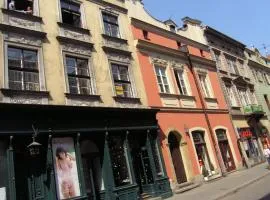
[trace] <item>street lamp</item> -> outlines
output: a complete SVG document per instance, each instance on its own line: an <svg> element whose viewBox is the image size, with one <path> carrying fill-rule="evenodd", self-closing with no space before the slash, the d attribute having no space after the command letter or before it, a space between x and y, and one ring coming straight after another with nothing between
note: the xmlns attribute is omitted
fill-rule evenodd
<svg viewBox="0 0 270 200"><path fill-rule="evenodd" d="M38 133L37 128L36 130L32 124L32 128L34 132L32 138L33 139L32 143L27 146L27 147L29 151L29 153L31 157L35 157L39 155L40 153L40 152L42 145L39 143L35 141L35 137L36 138Z"/></svg>

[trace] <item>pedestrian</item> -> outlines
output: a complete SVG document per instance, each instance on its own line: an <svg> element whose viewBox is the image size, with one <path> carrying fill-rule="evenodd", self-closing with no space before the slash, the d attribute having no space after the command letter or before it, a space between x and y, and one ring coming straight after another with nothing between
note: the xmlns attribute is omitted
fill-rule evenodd
<svg viewBox="0 0 270 200"><path fill-rule="evenodd" d="M269 149L267 144L264 144L263 148L264 146L264 148L263 152L265 157L266 157L268 164L268 169L270 169L270 149Z"/></svg>

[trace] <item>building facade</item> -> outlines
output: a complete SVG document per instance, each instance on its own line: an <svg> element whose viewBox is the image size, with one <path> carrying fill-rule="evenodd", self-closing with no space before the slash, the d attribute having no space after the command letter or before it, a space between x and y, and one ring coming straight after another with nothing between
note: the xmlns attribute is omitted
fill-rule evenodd
<svg viewBox="0 0 270 200"><path fill-rule="evenodd" d="M260 134L259 124L264 115L263 109L257 100L255 92L256 90L254 83L253 83L246 56L245 55L245 45L238 41L208 26L204 26L203 28L205 37L211 49L212 58L216 61L221 84L227 101L234 126L237 131L238 139L238 145L241 150L241 153L243 157L243 166L249 167L264 161L263 150L262 144L266 141L267 137L264 135Z"/></svg>
<svg viewBox="0 0 270 200"><path fill-rule="evenodd" d="M0 86L1 90L0 99L1 114L0 141L0 194L10 200L41 199L45 200L74 198L79 199L124 199L135 200L142 196L161 196L166 197L172 194L158 143L158 126L156 118L157 110L148 108L146 95L139 66L135 58L133 43L133 37L131 33L126 9L123 1L109 0L99 1L73 0L42 1L38 0L1 0L0 47L1 65Z"/></svg>
<svg viewBox="0 0 270 200"><path fill-rule="evenodd" d="M270 89L270 72L269 74L270 64L269 59L261 55L259 51L256 49L247 49L247 47L245 53L248 60L248 65L250 69L251 75L251 79L253 82L255 86L255 93L257 98L258 104L262 106L263 111L265 112L265 116L260 120L259 126L258 128L260 133L259 134L261 135L265 134L269 136L270 128L270 105L269 101ZM264 143L268 143L267 139Z"/></svg>
<svg viewBox="0 0 270 200"><path fill-rule="evenodd" d="M207 45L187 38L182 29L177 29L176 25L171 19L164 22L156 20L145 11L141 1L127 1L135 43L137 48L137 54L141 69L149 106L156 109L160 109L157 116L158 121L161 131L159 135L167 172L171 182L171 186L177 191L179 185L201 180L203 177L207 180L227 172L232 171L240 167L241 163L241 157L237 145L237 139L222 90L219 83L217 71L215 63L211 58L210 52Z"/></svg>

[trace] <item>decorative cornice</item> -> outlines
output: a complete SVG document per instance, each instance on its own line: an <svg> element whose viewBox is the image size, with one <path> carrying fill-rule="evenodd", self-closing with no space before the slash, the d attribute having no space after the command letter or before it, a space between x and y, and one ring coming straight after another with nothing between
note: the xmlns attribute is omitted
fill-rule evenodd
<svg viewBox="0 0 270 200"><path fill-rule="evenodd" d="M170 48L157 44L155 44L151 42L139 39L137 42L136 46L139 50L140 49L148 51L155 52L166 55L187 60L187 54L180 50ZM216 63L212 60L192 55L190 55L191 60L195 63L203 64L209 66L216 67Z"/></svg>
<svg viewBox="0 0 270 200"><path fill-rule="evenodd" d="M102 47L105 52L109 52L116 53L128 56L132 57L131 56L132 54L133 53L127 50L124 50L111 47L107 46L102 46Z"/></svg>
<svg viewBox="0 0 270 200"><path fill-rule="evenodd" d="M267 66L263 64L250 59L248 61L248 65L252 66L253 67L257 67L263 70L270 71L270 67Z"/></svg>
<svg viewBox="0 0 270 200"><path fill-rule="evenodd" d="M124 43L127 44L128 42L128 40L121 38L110 36L106 34L102 34L103 38L115 41L120 43Z"/></svg>
<svg viewBox="0 0 270 200"><path fill-rule="evenodd" d="M74 39L61 36L58 36L56 37L59 42L64 43L70 43L76 45L87 47L87 48L92 49L94 45L93 43L88 42Z"/></svg>
<svg viewBox="0 0 270 200"><path fill-rule="evenodd" d="M0 25L0 29L1 31L17 33L21 33L21 34L35 37L43 39L47 38L46 37L47 33L39 31L27 29L25 28L17 27L6 24L1 23Z"/></svg>
<svg viewBox="0 0 270 200"><path fill-rule="evenodd" d="M3 94L7 96L14 95L25 95L40 96L44 96L48 97L50 93L47 91L38 91L22 90L17 90L6 88L2 88L0 89Z"/></svg>
<svg viewBox="0 0 270 200"><path fill-rule="evenodd" d="M57 23L59 26L60 27L75 31L80 33L90 35L90 30L88 29L83 28L74 26L60 22L57 22Z"/></svg>
<svg viewBox="0 0 270 200"><path fill-rule="evenodd" d="M150 107L154 109L159 109L160 111L158 112L162 112L164 113L169 112L174 113L172 112L177 113L204 113L204 110L203 109L193 108L183 108L167 107ZM206 112L210 114L210 113L217 114L229 114L229 110L227 109L205 109Z"/></svg>
<svg viewBox="0 0 270 200"><path fill-rule="evenodd" d="M128 13L128 10L126 8L110 3L103 0L87 0L93 3L95 3L99 5L101 5L105 7L110 7L114 9L119 12L126 14Z"/></svg>
<svg viewBox="0 0 270 200"><path fill-rule="evenodd" d="M131 24L136 26L144 30L152 31L159 34L172 39L176 41L180 41L184 43L185 44L190 45L196 47L205 51L209 51L209 47L206 45L190 39L173 32L169 31L154 25L148 23L135 18L131 17Z"/></svg>

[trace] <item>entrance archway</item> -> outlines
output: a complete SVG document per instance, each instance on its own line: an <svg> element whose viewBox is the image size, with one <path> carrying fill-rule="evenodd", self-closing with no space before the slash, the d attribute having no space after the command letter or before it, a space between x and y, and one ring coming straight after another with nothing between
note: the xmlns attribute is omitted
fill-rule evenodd
<svg viewBox="0 0 270 200"><path fill-rule="evenodd" d="M180 149L180 144L181 138L176 136L177 133L173 132L170 132L168 137L168 141L171 155L175 172L177 180L178 183L180 184L188 181L187 180L187 179L185 171L184 166L182 155Z"/></svg>
<svg viewBox="0 0 270 200"><path fill-rule="evenodd" d="M219 146L223 161L227 171L230 171L235 170L235 165L232 154L228 140L226 134L226 130L222 129L216 129L216 134Z"/></svg>

